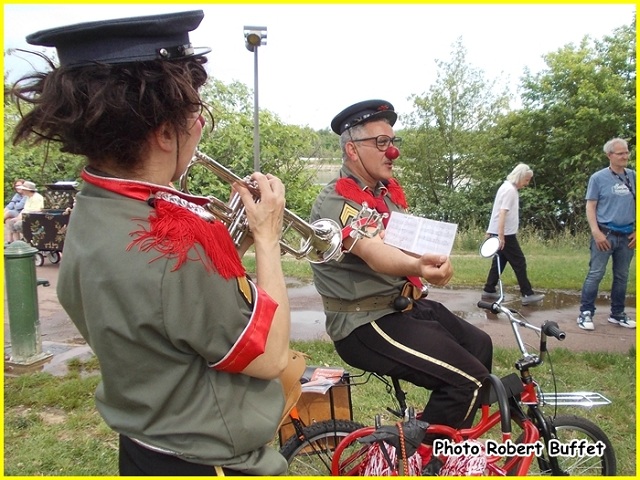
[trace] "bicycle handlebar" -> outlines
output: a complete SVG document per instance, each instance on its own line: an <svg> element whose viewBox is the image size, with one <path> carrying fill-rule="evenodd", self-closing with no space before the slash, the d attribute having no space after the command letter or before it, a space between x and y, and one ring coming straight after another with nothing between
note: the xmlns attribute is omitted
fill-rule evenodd
<svg viewBox="0 0 640 480"><path fill-rule="evenodd" d="M477 304L478 307L489 311L495 314L503 313L507 316L510 322L519 348L524 355L529 355L518 330L519 326L533 330L540 333L540 351L543 355L547 350L546 345L546 339L548 335L561 341L566 338L565 332L561 330L556 322L552 321L547 321L540 327L531 324L525 320L519 320L513 315L519 313L502 305L500 301L494 302L479 301Z"/></svg>
<svg viewBox="0 0 640 480"><path fill-rule="evenodd" d="M491 303L483 301L479 301L477 304L478 307L484 309L488 310L495 314L497 314L501 312L497 303Z"/></svg>
<svg viewBox="0 0 640 480"><path fill-rule="evenodd" d="M517 320L513 316L514 311L504 306L497 302L492 303L483 301L479 301L476 305L480 308L488 310L495 314L503 313L507 315L512 322L516 322L518 325L537 330L548 336L551 336L561 341L566 338L566 333L559 328L557 322L553 321L546 321L541 328L533 326L527 322Z"/></svg>
<svg viewBox="0 0 640 480"><path fill-rule="evenodd" d="M517 311L508 308L504 306L497 302L491 303L483 301L479 301L477 304L478 307L489 310L495 314L501 313L505 313L511 320L513 313L517 313Z"/></svg>
<svg viewBox="0 0 640 480"><path fill-rule="evenodd" d="M542 332L546 334L547 336L551 336L561 341L563 341L566 337L566 333L559 328L558 324L554 321L547 321L542 327Z"/></svg>

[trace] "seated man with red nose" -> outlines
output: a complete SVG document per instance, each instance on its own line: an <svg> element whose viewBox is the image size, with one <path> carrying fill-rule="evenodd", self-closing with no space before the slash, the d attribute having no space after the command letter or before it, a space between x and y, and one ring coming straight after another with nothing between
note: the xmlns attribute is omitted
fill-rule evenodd
<svg viewBox="0 0 640 480"><path fill-rule="evenodd" d="M393 177L394 161L401 155L397 147L400 142L393 129L397 116L392 105L384 100L369 100L350 106L337 115L331 123L332 130L340 136L343 164L338 178L331 181L318 196L312 209L311 221L323 218L334 219L343 229L343 258L322 264L312 264L315 285L323 300L327 331L342 359L353 367L403 379L432 391L422 416L423 421L465 428L472 424L478 401L478 391L483 381L490 374L492 362L492 340L487 334L455 315L440 303L424 298L422 279L434 285L446 285L454 273L448 257L429 253L416 257L383 242L384 229L371 237L351 235L351 223L365 204L381 213L406 212L407 202L402 187Z"/></svg>

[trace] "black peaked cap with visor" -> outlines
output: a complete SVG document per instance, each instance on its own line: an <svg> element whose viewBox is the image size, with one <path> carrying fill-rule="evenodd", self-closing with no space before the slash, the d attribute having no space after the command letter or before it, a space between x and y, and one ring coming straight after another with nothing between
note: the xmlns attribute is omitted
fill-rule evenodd
<svg viewBox="0 0 640 480"><path fill-rule="evenodd" d="M392 104L383 100L374 99L360 102L348 107L334 117L331 123L331 128L336 134L340 135L346 130L358 125L383 118L388 120L392 127L397 119L397 115Z"/></svg>
<svg viewBox="0 0 640 480"><path fill-rule="evenodd" d="M29 44L56 48L61 67L79 67L98 63L107 64L117 64L157 60L179 60L187 57L200 56L210 52L210 48L195 48L191 45L188 32L195 30L202 21L205 13L201 10L89 22L43 30L29 35L25 38Z"/></svg>

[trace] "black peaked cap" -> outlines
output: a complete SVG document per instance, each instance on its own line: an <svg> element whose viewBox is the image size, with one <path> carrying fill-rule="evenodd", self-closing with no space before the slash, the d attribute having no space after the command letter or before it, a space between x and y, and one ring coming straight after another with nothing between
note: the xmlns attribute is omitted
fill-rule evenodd
<svg viewBox="0 0 640 480"><path fill-rule="evenodd" d="M188 33L198 27L204 16L203 10L192 11L90 22L44 30L29 35L25 38L29 44L56 48L61 66L71 67L89 65L95 63L118 64L154 60L173 60L193 56L203 55L209 52L208 48L193 48L190 43Z"/></svg>
<svg viewBox="0 0 640 480"><path fill-rule="evenodd" d="M397 119L397 115L392 104L386 101L376 99L359 102L348 107L334 117L331 123L331 128L336 134L341 135L344 131L357 125L382 118L386 118L392 127Z"/></svg>

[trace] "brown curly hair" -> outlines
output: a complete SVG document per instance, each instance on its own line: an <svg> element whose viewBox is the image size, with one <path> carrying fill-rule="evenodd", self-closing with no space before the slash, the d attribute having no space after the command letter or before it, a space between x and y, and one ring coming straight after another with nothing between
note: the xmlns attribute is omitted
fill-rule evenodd
<svg viewBox="0 0 640 480"><path fill-rule="evenodd" d="M15 83L12 92L22 117L15 130L13 141L14 145L24 140L36 144L46 141L60 142L62 151L86 156L90 165L99 168L101 164L112 164L126 171L136 170L145 150L149 134L165 123L170 125L179 134L188 132L190 116L195 112L205 111L211 116L197 90L206 83L207 74L204 68L205 56L175 61L151 61L116 65L98 64L76 68L57 67L47 58L52 71L27 75ZM32 108L23 108L23 103Z"/></svg>

